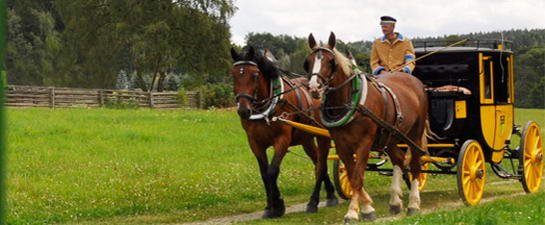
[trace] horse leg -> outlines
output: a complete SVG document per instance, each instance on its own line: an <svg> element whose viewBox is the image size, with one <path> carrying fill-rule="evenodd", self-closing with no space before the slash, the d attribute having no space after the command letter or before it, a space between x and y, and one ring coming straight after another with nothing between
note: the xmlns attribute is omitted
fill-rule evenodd
<svg viewBox="0 0 545 225"><path fill-rule="evenodd" d="M314 142L314 138L308 140L303 143L303 147L306 153L310 156L314 163L315 167L315 175L316 179L314 189L307 206L306 213L314 213L318 211L318 207L322 180L325 184L325 188L327 192L327 199L326 206L333 206L338 204L338 201L334 193L334 188L331 182L327 173L327 157L329 150L329 139L318 140L319 144L319 148L317 148Z"/></svg>
<svg viewBox="0 0 545 225"><path fill-rule="evenodd" d="M259 165L261 177L263 182L267 198L267 205L265 209L264 213L261 218L271 218L271 209L272 205L271 196L271 185L268 178L267 177L267 170L269 166L266 151L266 147L250 142L250 145Z"/></svg>
<svg viewBox="0 0 545 225"><path fill-rule="evenodd" d="M262 218L271 218L271 209L272 205L271 196L271 188L269 180L267 177L268 161L266 151L266 147L258 144L251 140L250 139L249 143L253 153L257 160L260 170L261 177L263 182L267 198L267 205L262 216Z"/></svg>
<svg viewBox="0 0 545 225"><path fill-rule="evenodd" d="M408 209L407 215L412 215L416 214L420 210L420 206L421 202L419 190L419 182L418 178L421 172L421 168L420 159L423 153L417 152L413 152L412 157L410 163L410 170L412 177L411 184L411 188L409 196L409 200ZM427 149L427 139L425 135L422 135L415 143L420 146L425 150ZM412 151L409 148L408 151Z"/></svg>
<svg viewBox="0 0 545 225"><path fill-rule="evenodd" d="M338 204L338 200L335 194L335 189L329 177L327 167L327 158L330 150L331 144L331 140L328 138L317 137L318 147L319 147L318 156L318 166L321 171L322 180L324 181L325 188L327 195L326 207L330 207L334 206Z"/></svg>
<svg viewBox="0 0 545 225"><path fill-rule="evenodd" d="M321 185L322 179L318 163L317 154L318 150L314 142L314 139L312 138L305 137L305 141L302 144L304 149L306 153L312 160L315 167L315 183L313 191L311 196L307 205L306 212L309 213L316 213L318 210L319 196Z"/></svg>
<svg viewBox="0 0 545 225"><path fill-rule="evenodd" d="M278 142L274 144L275 153L272 159L271 163L267 169L266 176L268 180L270 187L270 193L271 209L270 207L271 214L271 218L280 217L285 214L285 205L283 199L281 198L279 189L277 183L277 179L279 175L280 171L280 165L287 151L290 142Z"/></svg>
<svg viewBox="0 0 545 225"><path fill-rule="evenodd" d="M355 165L353 157L351 153L347 155L342 154L341 155L339 150L338 152L340 157L345 165L345 168L347 171L351 185L352 191L352 197L351 197L349 206L348 211L345 215L344 218L344 223L352 223L359 220L359 207L360 189L355 189L352 180ZM337 148L341 147L337 143Z"/></svg>
<svg viewBox="0 0 545 225"><path fill-rule="evenodd" d="M353 157L344 155L343 160L350 176L350 181L353 192L351 200L348 211L344 218L345 223L350 222L357 221L359 218L360 209L359 204L362 200L363 206L361 212L363 219L373 221L376 219L376 214L375 210L372 206L373 201L366 191L363 188L364 174L367 163L369 157L369 153L371 144L370 138L364 138L361 144L356 151L358 159L356 163L353 162Z"/></svg>
<svg viewBox="0 0 545 225"><path fill-rule="evenodd" d="M403 175L403 165L404 153L394 144L389 144L389 145L386 151L393 164L393 173L392 182L390 188L390 198L389 203L390 209L390 213L394 215L398 214L402 211L403 207L403 203L402 199L403 193L401 187Z"/></svg>
<svg viewBox="0 0 545 225"><path fill-rule="evenodd" d="M312 160L315 167L315 179L316 179L314 188L311 196L307 205L306 212L309 213L315 213L318 211L319 195L321 184L321 176L320 178L317 162L317 148L315 144L314 143L313 139L309 139L308 137L304 137L305 141L302 144L303 148L305 152L311 159Z"/></svg>

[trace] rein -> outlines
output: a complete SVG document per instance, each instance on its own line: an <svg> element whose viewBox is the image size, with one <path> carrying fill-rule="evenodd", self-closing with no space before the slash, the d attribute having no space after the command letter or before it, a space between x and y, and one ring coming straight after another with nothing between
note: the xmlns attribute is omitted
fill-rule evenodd
<svg viewBox="0 0 545 225"><path fill-rule="evenodd" d="M252 114L249 119L252 120L257 120L264 119L268 122L270 116L273 112L279 102L283 99L283 95L301 88L304 84L297 85L294 87L284 91L284 82L282 76L278 76L278 78L270 80L271 90L271 96L262 100L258 101L257 98L258 83L257 82L257 76L254 78L256 82L256 88L254 92L253 96L248 94L242 93L236 93L235 100L237 103L240 98L246 98L250 100L253 108L266 108L266 109L256 114ZM249 65L253 66L258 67L258 64L252 61L238 61L234 63L233 62L233 66L245 65ZM240 74L243 74L245 68L241 67ZM257 67L258 72L262 74L262 72ZM264 104L264 105L260 107L256 107L256 106ZM282 69L281 71L285 73Z"/></svg>

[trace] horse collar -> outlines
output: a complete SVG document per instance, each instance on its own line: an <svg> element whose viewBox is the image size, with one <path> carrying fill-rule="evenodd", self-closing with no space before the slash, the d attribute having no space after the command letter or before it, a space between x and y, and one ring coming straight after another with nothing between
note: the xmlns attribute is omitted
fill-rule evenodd
<svg viewBox="0 0 545 225"><path fill-rule="evenodd" d="M271 78L270 84L271 92L270 90L272 100L268 107L263 112L256 114L252 114L249 119L250 120L256 120L265 119L268 124L269 118L269 116L273 113L275 108L279 101L283 98L284 86L281 76L276 77L278 78L272 79Z"/></svg>
<svg viewBox="0 0 545 225"><path fill-rule="evenodd" d="M354 118L354 114L357 109L360 105L364 105L366 101L368 90L367 80L364 74L356 74L352 82L352 89L353 89L350 101L350 104L346 106L350 108L348 110L339 120L334 120L328 116L326 112L327 108L323 106L320 111L322 124L328 128L340 127L345 125L351 122ZM325 100L324 98L324 104L327 99L327 95Z"/></svg>

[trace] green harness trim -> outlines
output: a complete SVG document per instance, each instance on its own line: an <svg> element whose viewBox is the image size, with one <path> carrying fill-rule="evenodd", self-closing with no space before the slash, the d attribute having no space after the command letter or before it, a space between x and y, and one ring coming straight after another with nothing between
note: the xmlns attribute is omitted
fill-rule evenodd
<svg viewBox="0 0 545 225"><path fill-rule="evenodd" d="M321 120L325 127L330 128L340 127L345 125L351 122L354 118L354 114L360 102L362 95L362 88L363 90L362 83L363 83L362 78L357 72L352 81L352 93L350 105L349 109L343 117L337 120L332 120L326 116L325 110L327 110L325 106L322 106L320 112L321 116ZM327 100L327 94L324 97L324 104Z"/></svg>
<svg viewBox="0 0 545 225"><path fill-rule="evenodd" d="M273 97L270 104L268 108L261 113L257 114L252 114L249 119L252 120L257 120L264 119L269 122L269 116L274 113L276 106L281 99L283 99L283 94L281 94L284 90L284 84L283 86L282 76L277 76L279 77L270 81L271 87L271 96L276 96L274 97Z"/></svg>

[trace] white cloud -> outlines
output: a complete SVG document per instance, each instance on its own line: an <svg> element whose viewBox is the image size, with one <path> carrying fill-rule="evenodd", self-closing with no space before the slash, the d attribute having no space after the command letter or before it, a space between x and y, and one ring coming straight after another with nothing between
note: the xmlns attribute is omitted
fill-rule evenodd
<svg viewBox="0 0 545 225"><path fill-rule="evenodd" d="M531 28L545 28L545 19L541 18L545 10L545 0L539 0L413 0L409 1L401 0L340 0L334 1L312 0L298 0L294 1L282 0L238 0L234 3L239 9L230 21L233 42L240 45L244 44L244 37L250 32L268 32L276 35L283 34L305 37L312 32L317 39L326 41L330 31L334 31L339 39L346 41L371 40L381 35L378 24L381 15L391 15L398 20L396 30L410 37L438 36L448 34L460 34L473 32Z"/></svg>

